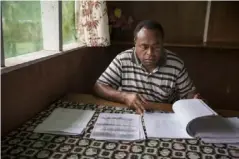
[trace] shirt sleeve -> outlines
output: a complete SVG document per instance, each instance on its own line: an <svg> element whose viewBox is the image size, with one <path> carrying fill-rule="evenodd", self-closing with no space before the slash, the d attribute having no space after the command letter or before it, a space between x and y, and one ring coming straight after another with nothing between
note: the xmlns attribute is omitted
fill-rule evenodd
<svg viewBox="0 0 239 159"><path fill-rule="evenodd" d="M193 82L190 78L188 73L186 69L183 64L183 66L181 70L178 75L177 79L176 80L176 86L178 94L180 98L186 98L186 97L188 94L189 93L196 90L195 86L194 86Z"/></svg>
<svg viewBox="0 0 239 159"><path fill-rule="evenodd" d="M110 64L97 80L97 83L100 83L108 85L116 89L118 89L121 84L122 67L119 57L120 56L116 56Z"/></svg>

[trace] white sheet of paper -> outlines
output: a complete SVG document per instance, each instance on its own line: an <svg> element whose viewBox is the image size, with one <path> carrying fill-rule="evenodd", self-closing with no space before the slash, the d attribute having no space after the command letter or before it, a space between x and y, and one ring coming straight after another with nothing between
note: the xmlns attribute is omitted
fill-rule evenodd
<svg viewBox="0 0 239 159"><path fill-rule="evenodd" d="M145 139L145 136L143 130L142 123L140 115L132 114L126 114L106 113L101 113L98 118L92 131L90 138L96 139L99 140L141 140Z"/></svg>
<svg viewBox="0 0 239 159"><path fill-rule="evenodd" d="M193 138L187 134L186 129L182 126L177 117L176 114L172 113L145 113L144 115L144 119L147 135L148 138Z"/></svg>
<svg viewBox="0 0 239 159"><path fill-rule="evenodd" d="M48 133L66 135L77 135L82 133L82 132L85 128L92 117L95 111L87 110L72 109L64 108L56 108L44 121L35 128L34 132L41 133Z"/></svg>
<svg viewBox="0 0 239 159"><path fill-rule="evenodd" d="M174 103L172 108L175 113L180 121L183 127L186 129L187 124L192 120L199 117L204 116L216 115L218 114L214 111L212 109L199 99L186 99L184 100L180 100Z"/></svg>

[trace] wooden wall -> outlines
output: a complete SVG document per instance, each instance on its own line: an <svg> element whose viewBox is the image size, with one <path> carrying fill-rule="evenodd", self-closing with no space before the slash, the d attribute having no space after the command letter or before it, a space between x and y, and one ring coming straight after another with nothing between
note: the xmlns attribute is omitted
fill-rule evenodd
<svg viewBox="0 0 239 159"><path fill-rule="evenodd" d="M225 43L227 45L238 46L239 44L239 2L233 1L235 2L212 2L211 13L211 17L209 23L208 42L211 43L223 43L221 44Z"/></svg>
<svg viewBox="0 0 239 159"><path fill-rule="evenodd" d="M99 58L103 57L105 58L103 62L107 62L107 56L104 56L104 48L83 48L78 51L72 52L56 57L19 69L11 72L7 73L1 75L1 93L1 102L2 114L1 118L2 124L2 134L5 134L11 130L19 126L27 120L43 109L55 100L60 98L68 92L90 92L93 81L100 73L94 70L94 69L99 67L102 68L102 62L94 62L95 58Z"/></svg>
<svg viewBox="0 0 239 159"><path fill-rule="evenodd" d="M18 127L37 113L45 108L51 103L69 93L92 93L92 87L96 80L109 64L112 59L120 52L133 46L131 45L114 45L107 48L84 48L38 63L1 75L2 81L1 93L2 123L2 135ZM239 75L238 71L239 65L239 50L235 49L220 49L177 47L168 47L166 48L178 53L184 61L191 77L203 97L205 97L213 108L228 109L239 110L237 97L239 97L239 87L238 83L239 79Z"/></svg>
<svg viewBox="0 0 239 159"><path fill-rule="evenodd" d="M121 39L121 45L114 44L106 48L84 48L56 57L1 75L2 81L1 93L2 123L2 136L10 131L18 127L37 113L46 108L49 104L63 96L67 93L91 93L93 84L110 62L119 52L132 47L131 42L132 35L128 32L126 37ZM239 70L239 49L212 48L210 47L192 47L168 46L167 48L178 53L184 61L191 77L195 83L202 96L206 98L211 106L215 108L239 110L238 103L239 91ZM163 24L166 34L166 41L174 45L182 44L186 46L189 44L201 45L203 31L206 2L107 2L112 8L115 4L128 14L133 16L137 20L146 19L154 19L159 20ZM238 10L238 2L212 2L212 10L208 38L211 42L234 43L238 46ZM219 15L224 17L218 17ZM144 6L149 5L149 7Z"/></svg>
<svg viewBox="0 0 239 159"><path fill-rule="evenodd" d="M182 1L184 2L176 1L126 1L107 1L108 11L111 12L115 8L120 8L125 16L132 16L135 21L134 26L140 21L147 19L155 20L161 23L164 28L166 37L164 42L172 44L197 45L203 45L203 37L207 4L207 1ZM208 34L208 45L219 46L239 46L239 8L239 2L211 2L211 8L209 21ZM123 31L113 40L120 41L132 41L133 37L132 35L133 29L127 31Z"/></svg>

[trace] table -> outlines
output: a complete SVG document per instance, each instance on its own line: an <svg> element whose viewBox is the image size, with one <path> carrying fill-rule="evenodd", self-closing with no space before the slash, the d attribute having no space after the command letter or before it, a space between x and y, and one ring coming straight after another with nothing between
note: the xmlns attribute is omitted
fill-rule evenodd
<svg viewBox="0 0 239 159"><path fill-rule="evenodd" d="M66 100L78 102L88 103L101 105L112 106L123 107L127 107L126 105L114 102L108 101L93 95L87 94L69 94L63 98ZM171 104L159 103L151 103L146 107L149 109L160 110L168 112L173 112ZM239 116L239 111L230 110L220 109L216 109L215 111L219 114L226 117L230 117Z"/></svg>
<svg viewBox="0 0 239 159"><path fill-rule="evenodd" d="M206 159L235 158L239 157L239 149L238 147L226 144L215 144L205 143L198 139L150 139L142 141L127 142L119 141L102 141L89 139L90 134L96 120L100 112L117 113L134 113L134 111L127 108L125 105L107 101L101 99L90 95L80 94L82 95L71 94L61 100L57 101L51 105L45 110L36 115L35 117L28 121L19 128L9 133L6 137L2 138L2 158L15 158L19 159L36 158L48 158L61 159L65 158L74 159L80 158L87 159L94 158L101 159L99 158L136 159L141 158L145 159L176 158L204 158ZM46 118L57 107L91 110L95 110L96 112L89 123L85 131L82 135L74 136L69 136L35 133L33 132L34 128ZM168 111L172 111L172 108L170 104L161 104L151 103L147 108L159 109L163 112ZM232 111L227 114L228 115L232 115Z"/></svg>

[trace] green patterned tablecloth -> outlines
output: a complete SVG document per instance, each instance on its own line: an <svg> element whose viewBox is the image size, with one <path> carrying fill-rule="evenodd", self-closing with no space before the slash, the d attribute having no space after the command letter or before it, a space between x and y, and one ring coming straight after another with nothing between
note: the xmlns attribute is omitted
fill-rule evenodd
<svg viewBox="0 0 239 159"><path fill-rule="evenodd" d="M211 144L205 143L198 139L150 139L138 142L127 142L101 141L89 139L90 134L96 120L100 112L115 113L134 113L133 111L126 108L109 107L105 106L100 106L89 104L76 103L64 101L58 101L51 105L47 110L43 111L27 122L18 129L9 133L6 137L2 138L1 145L1 154L3 159L11 158L22 159L34 158L65 159L76 159L80 158L85 159L97 158L98 159L102 158L131 159L151 159L184 158L197 159L201 158L206 159L218 159L239 158L239 147L223 144ZM33 132L34 128L46 118L56 107L72 108L90 110L96 110L96 112L89 123L84 133L78 136L69 136L35 133Z"/></svg>

